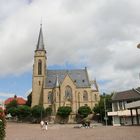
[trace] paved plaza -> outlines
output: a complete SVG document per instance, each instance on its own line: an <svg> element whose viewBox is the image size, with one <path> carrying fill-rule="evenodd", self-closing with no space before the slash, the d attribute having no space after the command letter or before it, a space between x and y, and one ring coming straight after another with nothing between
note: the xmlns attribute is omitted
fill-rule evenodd
<svg viewBox="0 0 140 140"><path fill-rule="evenodd" d="M108 127L102 126L95 126L92 128L75 128L73 127L77 125L61 125L57 124L53 125L48 125L48 131L42 130L41 129L39 124L34 124L16 123L7 123L6 134L7 132L6 140L140 140L140 126L131 126L123 127L125 126L120 127L106 126Z"/></svg>

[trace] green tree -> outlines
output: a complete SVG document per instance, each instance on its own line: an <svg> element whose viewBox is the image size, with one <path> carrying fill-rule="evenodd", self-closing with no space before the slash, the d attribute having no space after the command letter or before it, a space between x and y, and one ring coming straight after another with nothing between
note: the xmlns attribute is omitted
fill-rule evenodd
<svg viewBox="0 0 140 140"><path fill-rule="evenodd" d="M92 113L91 108L88 106L81 106L80 108L79 106L78 113L82 118L88 117L87 116Z"/></svg>
<svg viewBox="0 0 140 140"><path fill-rule="evenodd" d="M98 104L97 103L93 109L94 114L98 116L99 116L99 121L104 122L105 122L105 118L104 120L105 116L105 106L104 106L106 103L106 115L107 113L107 112L112 110L112 104L111 99L113 94L109 94L105 95L106 96L102 95L100 96L100 100ZM111 121L111 117L108 117L108 123L110 124L112 120Z"/></svg>
<svg viewBox="0 0 140 140"><path fill-rule="evenodd" d="M15 98L14 100L10 102L10 103L6 105L6 110L10 109L8 108L14 108L12 107L17 108L18 104L17 105L17 100Z"/></svg>
<svg viewBox="0 0 140 140"><path fill-rule="evenodd" d="M17 111L18 103L17 105L17 100L16 99L12 100L9 104L6 105L6 113L11 114L12 117L16 117L18 112Z"/></svg>
<svg viewBox="0 0 140 140"><path fill-rule="evenodd" d="M28 106L24 105L22 106L18 106L17 111L17 116L19 120L24 120L28 117L30 117L31 113L31 108Z"/></svg>
<svg viewBox="0 0 140 140"><path fill-rule="evenodd" d="M43 106L39 105L35 105L32 109L31 107L31 112L33 117L37 120L38 123L42 118L43 117L45 116L45 111Z"/></svg>
<svg viewBox="0 0 140 140"><path fill-rule="evenodd" d="M7 112L9 115L10 113L12 117L16 117L18 115L18 111L17 107L11 107L9 108L8 108Z"/></svg>
<svg viewBox="0 0 140 140"><path fill-rule="evenodd" d="M32 99L32 93L31 93L27 96L27 100L26 105L31 107Z"/></svg>
<svg viewBox="0 0 140 140"><path fill-rule="evenodd" d="M51 107L47 107L46 110L46 114L47 116L51 116L52 112L52 108Z"/></svg>
<svg viewBox="0 0 140 140"><path fill-rule="evenodd" d="M57 111L57 115L59 115L63 120L63 124L64 122L64 120L69 116L72 111L72 108L68 106L61 106L63 107L59 107Z"/></svg>
<svg viewBox="0 0 140 140"><path fill-rule="evenodd" d="M4 140L6 134L5 129L6 124L4 112L1 107L0 110L0 140Z"/></svg>

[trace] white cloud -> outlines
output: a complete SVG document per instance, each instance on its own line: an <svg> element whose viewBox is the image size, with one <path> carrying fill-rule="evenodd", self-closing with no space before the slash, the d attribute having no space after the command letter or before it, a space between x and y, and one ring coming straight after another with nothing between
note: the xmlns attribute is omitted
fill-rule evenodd
<svg viewBox="0 0 140 140"><path fill-rule="evenodd" d="M28 89L30 90L26 91L25 96L27 97L32 91L32 89Z"/></svg>
<svg viewBox="0 0 140 140"><path fill-rule="evenodd" d="M14 97L15 94L13 93L0 93L0 96L3 97Z"/></svg>
<svg viewBox="0 0 140 140"><path fill-rule="evenodd" d="M96 77L97 81L107 81L104 83L100 82L100 89L102 90L109 91L125 89L135 87L139 85L138 79L138 75L140 67L139 63L140 57L140 52L136 47L137 43L139 43L140 29L140 11L139 13L140 2L136 0L132 1L120 0L101 0L103 1L91 0L86 1L84 0L52 0L54 1L46 0L22 0L24 1L15 0L7 1L9 0L1 1L0 10L0 43L1 41L0 50L1 48L0 55L1 56L0 63L0 76L11 74L20 74L26 71L31 71L34 52L36 46L40 21L42 16L44 39L48 57L48 65L53 65L58 64L63 65L67 62L74 65L82 64L88 67L93 79Z"/></svg>

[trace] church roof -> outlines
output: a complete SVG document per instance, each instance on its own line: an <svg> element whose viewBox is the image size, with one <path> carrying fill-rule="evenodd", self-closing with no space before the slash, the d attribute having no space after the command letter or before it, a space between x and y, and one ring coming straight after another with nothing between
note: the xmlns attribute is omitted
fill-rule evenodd
<svg viewBox="0 0 140 140"><path fill-rule="evenodd" d="M86 69L81 69L77 70L47 70L47 74L46 78L47 76L45 83L45 87L47 88L51 88L56 87L56 83L57 81L60 85L61 84L66 76L66 75L70 75L69 76L75 84L76 86L80 88L83 87L90 87L90 85L87 72Z"/></svg>
<svg viewBox="0 0 140 140"><path fill-rule="evenodd" d="M39 34L37 46L36 50L44 50L44 46L43 37L42 29L42 25L40 26L40 30Z"/></svg>
<svg viewBox="0 0 140 140"><path fill-rule="evenodd" d="M116 92L112 97L112 101L116 101L129 100L136 100L140 99L140 88L135 88L137 89L132 88L134 89L119 92Z"/></svg>

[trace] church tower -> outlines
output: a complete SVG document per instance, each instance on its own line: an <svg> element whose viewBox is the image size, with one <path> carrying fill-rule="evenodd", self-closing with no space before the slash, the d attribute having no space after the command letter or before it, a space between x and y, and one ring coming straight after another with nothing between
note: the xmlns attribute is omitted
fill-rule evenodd
<svg viewBox="0 0 140 140"><path fill-rule="evenodd" d="M34 56L33 72L32 81L32 105L31 105L32 107L36 105L42 105L43 103L43 89L45 85L44 82L45 84L46 72L46 51L44 47L43 37L42 28L42 24L40 27L40 30L37 44Z"/></svg>

